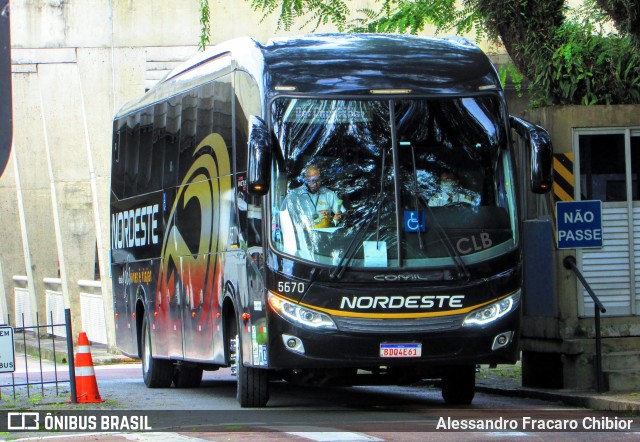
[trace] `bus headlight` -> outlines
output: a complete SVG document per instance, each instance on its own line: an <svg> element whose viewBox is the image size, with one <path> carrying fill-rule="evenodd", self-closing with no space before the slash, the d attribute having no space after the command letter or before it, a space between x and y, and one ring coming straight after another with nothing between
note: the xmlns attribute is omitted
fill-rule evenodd
<svg viewBox="0 0 640 442"><path fill-rule="evenodd" d="M481 326L486 325L508 314L516 309L520 301L521 292L518 290L510 296L476 310L467 315L467 316L463 322L463 326Z"/></svg>
<svg viewBox="0 0 640 442"><path fill-rule="evenodd" d="M317 311L286 300L269 291L268 295L269 303L275 312L281 316L297 324L307 328L318 329L337 329L336 325L329 315Z"/></svg>

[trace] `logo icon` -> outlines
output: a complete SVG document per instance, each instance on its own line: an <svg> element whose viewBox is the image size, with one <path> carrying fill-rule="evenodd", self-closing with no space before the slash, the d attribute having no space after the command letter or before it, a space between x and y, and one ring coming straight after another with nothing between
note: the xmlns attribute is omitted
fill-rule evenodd
<svg viewBox="0 0 640 442"><path fill-rule="evenodd" d="M39 430L39 412L9 412L7 415L7 430Z"/></svg>

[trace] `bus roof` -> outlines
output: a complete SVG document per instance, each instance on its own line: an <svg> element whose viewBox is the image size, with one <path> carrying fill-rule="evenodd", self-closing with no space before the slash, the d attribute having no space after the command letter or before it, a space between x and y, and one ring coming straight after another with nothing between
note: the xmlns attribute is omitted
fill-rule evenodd
<svg viewBox="0 0 640 442"><path fill-rule="evenodd" d="M441 39L402 35L376 34L328 34L274 39L262 48L270 89L279 86L295 87L299 93L327 94L344 93L369 94L371 89L410 89L414 93L457 94L477 92L479 87L499 89L499 81L494 68L488 58L476 45L461 39Z"/></svg>
<svg viewBox="0 0 640 442"><path fill-rule="evenodd" d="M238 38L210 48L177 67L141 98L126 104L118 113L120 117L134 110L155 103L206 82L222 73L240 69L248 72L257 80L264 91L274 93L281 90L296 94L330 95L345 94L370 97L372 91L410 90L410 94L447 95L464 95L486 90L501 90L499 78L488 57L474 44L461 38L433 38L405 35L379 34L313 34L301 36L276 38L263 45L250 38Z"/></svg>

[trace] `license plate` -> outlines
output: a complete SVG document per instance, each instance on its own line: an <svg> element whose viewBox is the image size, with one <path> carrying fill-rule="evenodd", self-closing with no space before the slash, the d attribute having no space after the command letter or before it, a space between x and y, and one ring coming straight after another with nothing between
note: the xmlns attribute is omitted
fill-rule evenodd
<svg viewBox="0 0 640 442"><path fill-rule="evenodd" d="M406 358L421 357L422 344L418 343L380 343L380 357L385 358Z"/></svg>

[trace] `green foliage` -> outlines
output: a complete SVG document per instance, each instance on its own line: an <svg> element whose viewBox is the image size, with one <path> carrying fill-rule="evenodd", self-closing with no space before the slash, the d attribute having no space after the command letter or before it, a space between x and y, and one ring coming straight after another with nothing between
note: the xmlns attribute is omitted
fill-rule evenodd
<svg viewBox="0 0 640 442"><path fill-rule="evenodd" d="M640 3L636 0L585 0L595 3L599 9L609 17L620 34L629 37L636 45L640 47Z"/></svg>
<svg viewBox="0 0 640 442"><path fill-rule="evenodd" d="M483 30L481 22L475 14L472 6L459 9L455 0L375 0L378 8L365 8L358 10L359 17L349 21L351 11L346 0L250 0L252 9L263 13L263 18L278 12L277 30L289 31L298 19L305 19L300 29L311 27L312 33L321 25L333 24L340 32L415 33L423 31L428 24L434 25L437 33L455 29L458 34L467 33L474 29L480 37Z"/></svg>
<svg viewBox="0 0 640 442"><path fill-rule="evenodd" d="M43 400L43 395L41 394L35 394L28 399L28 402L32 404L40 402Z"/></svg>
<svg viewBox="0 0 640 442"><path fill-rule="evenodd" d="M613 26L614 24L611 18L598 4L598 0L584 0L581 5L570 12L574 16L569 15L568 18L572 19L577 22L581 22L588 26L593 27L599 33L604 33L607 26Z"/></svg>
<svg viewBox="0 0 640 442"><path fill-rule="evenodd" d="M200 20L201 30L199 43L198 48L200 51L204 51L206 49L206 45L210 43L210 12L209 7L208 0L200 0Z"/></svg>
<svg viewBox="0 0 640 442"><path fill-rule="evenodd" d="M509 62L500 66L499 73L500 79L503 86L509 81L512 83L519 97L523 96L525 85L525 79L521 72L517 69L513 62Z"/></svg>
<svg viewBox="0 0 640 442"><path fill-rule="evenodd" d="M301 28L311 25L314 32L319 26L331 23L341 32L346 29L346 23L350 10L345 0L251 0L251 5L252 9L263 13L263 18L268 16L279 10L279 16L276 30L290 30L297 18L306 18L306 22L301 27Z"/></svg>
<svg viewBox="0 0 640 442"><path fill-rule="evenodd" d="M602 104L623 104L640 103L640 53L630 38L594 32L594 27L578 22L566 21L553 36L557 43L557 47L548 63L538 65L537 74L533 79L534 105L559 104L589 105Z"/></svg>
<svg viewBox="0 0 640 442"><path fill-rule="evenodd" d="M369 9L357 11L365 16L351 23L349 30L353 32L400 33L416 34L424 29L426 25L431 24L436 27L436 32L452 29L455 25L458 12L455 0L444 0L440 1L424 0L411 1L397 0L384 0L381 8L377 11Z"/></svg>

